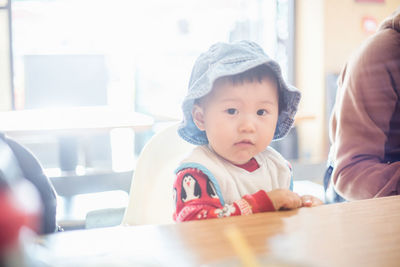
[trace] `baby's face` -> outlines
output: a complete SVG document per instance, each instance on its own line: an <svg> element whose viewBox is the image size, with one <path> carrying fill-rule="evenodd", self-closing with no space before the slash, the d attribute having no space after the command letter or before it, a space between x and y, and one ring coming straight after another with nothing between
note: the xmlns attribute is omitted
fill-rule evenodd
<svg viewBox="0 0 400 267"><path fill-rule="evenodd" d="M216 83L211 93L201 100L200 104L195 106L193 110L193 118L198 128L205 131L210 144L213 150L220 156L234 164L244 164L257 154L266 149L273 138L278 118L278 107L279 103L277 87L276 83L267 79L263 79L262 82L255 81L251 82L245 82L236 84L226 81Z"/></svg>

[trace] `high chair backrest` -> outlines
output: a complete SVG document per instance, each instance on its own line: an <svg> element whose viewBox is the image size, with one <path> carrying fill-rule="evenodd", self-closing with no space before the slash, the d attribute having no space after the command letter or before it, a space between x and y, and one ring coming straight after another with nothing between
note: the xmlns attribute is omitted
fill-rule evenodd
<svg viewBox="0 0 400 267"><path fill-rule="evenodd" d="M138 159L135 171L134 172L129 197L129 202L122 221L123 225L161 224L173 223L172 216L174 210L173 195L173 185L175 178L174 172L183 156L191 150L194 146L181 139L177 132L178 124L175 124L154 135L144 147Z"/></svg>
<svg viewBox="0 0 400 267"><path fill-rule="evenodd" d="M38 201L42 206L42 213L40 217L40 229L37 231L41 234L53 233L58 229L56 222L56 193L49 179L44 173L42 167L37 159L27 148L16 141L5 136L5 134L0 132L0 191L4 192L4 188L10 188L11 191L17 192L16 188L32 187L34 188L31 190L29 188L25 191L18 191L23 193L20 198L24 206L20 208L21 213L32 211L35 201L36 193L38 193ZM30 191L35 191L31 194L29 194ZM25 185L26 183L30 185Z"/></svg>

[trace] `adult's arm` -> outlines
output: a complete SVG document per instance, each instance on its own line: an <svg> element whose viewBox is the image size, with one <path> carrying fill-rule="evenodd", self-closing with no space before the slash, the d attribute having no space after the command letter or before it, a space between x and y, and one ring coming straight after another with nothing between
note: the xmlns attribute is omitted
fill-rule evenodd
<svg viewBox="0 0 400 267"><path fill-rule="evenodd" d="M348 200L362 199L400 194L400 161L388 160L388 155L400 155L400 121L399 102L400 80L400 33L392 29L385 29L376 34L374 38L370 39L349 62L342 72L339 82L336 104L331 120L330 134L333 147L333 157L335 166L332 180L337 192Z"/></svg>

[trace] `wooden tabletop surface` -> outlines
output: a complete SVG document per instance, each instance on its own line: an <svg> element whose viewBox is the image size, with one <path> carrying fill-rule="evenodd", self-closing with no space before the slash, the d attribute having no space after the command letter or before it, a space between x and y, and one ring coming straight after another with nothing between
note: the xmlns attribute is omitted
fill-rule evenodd
<svg viewBox="0 0 400 267"><path fill-rule="evenodd" d="M52 133L65 133L72 134L78 131L80 135L86 131L108 131L114 128L131 128L136 131L147 130L152 127L154 123L154 119L150 116L130 110L124 109L113 108L105 106L94 106L92 107L80 107L24 110L0 112L0 131L6 133L11 136L30 135Z"/></svg>
<svg viewBox="0 0 400 267"><path fill-rule="evenodd" d="M382 198L327 205L311 208L303 208L291 211L261 213L253 215L182 223L176 225L115 227L99 229L65 232L44 237L42 243L49 255L47 261L50 266L240 266L237 256L225 233L227 228L233 225L239 229L257 256L262 266L400 266L400 196Z"/></svg>

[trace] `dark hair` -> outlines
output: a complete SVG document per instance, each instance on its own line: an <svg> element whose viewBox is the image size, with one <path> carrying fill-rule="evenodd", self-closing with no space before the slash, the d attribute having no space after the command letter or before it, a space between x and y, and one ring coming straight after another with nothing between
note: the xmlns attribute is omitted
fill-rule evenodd
<svg viewBox="0 0 400 267"><path fill-rule="evenodd" d="M282 90L280 90L280 84L277 77L275 73L271 68L264 64L263 64L238 74L228 76L224 76L217 79L217 81L219 80L231 82L233 85L240 84L244 82L252 82L257 81L261 83L263 79L268 79L272 81L277 85L278 97L278 110L280 114L282 107L283 103L283 99ZM216 80L214 83L215 84Z"/></svg>

